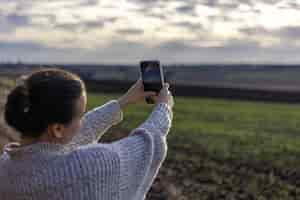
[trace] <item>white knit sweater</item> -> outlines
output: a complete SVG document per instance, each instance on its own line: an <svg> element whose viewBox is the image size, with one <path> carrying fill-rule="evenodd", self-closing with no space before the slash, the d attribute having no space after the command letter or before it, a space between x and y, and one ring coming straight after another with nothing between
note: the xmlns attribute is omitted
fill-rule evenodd
<svg viewBox="0 0 300 200"><path fill-rule="evenodd" d="M111 126L123 121L123 113L117 100L111 100L104 105L96 108L86 113L83 119L83 125L79 133L74 137L70 143L64 145L56 143L39 143L23 146L17 143L12 143L5 145L4 152L0 157L0 199L3 200L144 200L160 167L166 156L167 151L166 136L170 129L173 116L172 110L164 103L157 104L148 119L137 128L131 132L128 137L112 143L96 143Z"/></svg>

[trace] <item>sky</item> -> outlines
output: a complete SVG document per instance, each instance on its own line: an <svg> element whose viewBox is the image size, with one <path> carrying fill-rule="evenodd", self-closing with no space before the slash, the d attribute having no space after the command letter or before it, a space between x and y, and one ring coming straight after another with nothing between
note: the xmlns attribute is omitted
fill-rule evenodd
<svg viewBox="0 0 300 200"><path fill-rule="evenodd" d="M109 0L0 0L0 62L17 61L41 63L111 63L126 64L137 63L141 60L148 59L158 59L165 63L279 63L287 63L292 64L300 62L300 0L145 0L121 0L117 1Z"/></svg>

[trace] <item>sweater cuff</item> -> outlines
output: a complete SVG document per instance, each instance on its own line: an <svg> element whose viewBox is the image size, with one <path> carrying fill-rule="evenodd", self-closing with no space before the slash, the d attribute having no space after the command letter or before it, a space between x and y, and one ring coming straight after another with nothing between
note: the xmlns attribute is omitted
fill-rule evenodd
<svg viewBox="0 0 300 200"><path fill-rule="evenodd" d="M140 125L137 129L145 129L154 134L158 134L162 136L166 136L168 133L171 127L173 114L172 111L166 103L161 103L157 104L148 118L145 122Z"/></svg>
<svg viewBox="0 0 300 200"><path fill-rule="evenodd" d="M166 103L160 102L162 103L157 104L156 109L158 111L164 113L168 113L168 115L172 121L173 117L173 112L171 107Z"/></svg>

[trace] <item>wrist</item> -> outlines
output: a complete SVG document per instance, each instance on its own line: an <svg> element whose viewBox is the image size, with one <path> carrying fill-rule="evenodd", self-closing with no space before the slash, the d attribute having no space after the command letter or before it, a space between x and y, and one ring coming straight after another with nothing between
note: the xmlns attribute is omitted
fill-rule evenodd
<svg viewBox="0 0 300 200"><path fill-rule="evenodd" d="M123 109L127 107L129 103L125 97L123 96L118 99L117 100L122 110Z"/></svg>

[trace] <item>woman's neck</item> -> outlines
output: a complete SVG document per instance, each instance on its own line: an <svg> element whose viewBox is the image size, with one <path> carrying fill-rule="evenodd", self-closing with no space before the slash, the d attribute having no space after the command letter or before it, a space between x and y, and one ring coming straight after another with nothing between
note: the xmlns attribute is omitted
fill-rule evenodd
<svg viewBox="0 0 300 200"><path fill-rule="evenodd" d="M42 134L41 136L36 138L32 137L22 137L20 144L23 145L28 145L33 144L39 142L51 142L51 139L46 135L48 134Z"/></svg>
<svg viewBox="0 0 300 200"><path fill-rule="evenodd" d="M35 138L23 137L20 142L20 143L22 146L27 145L33 144L39 141L37 138Z"/></svg>

